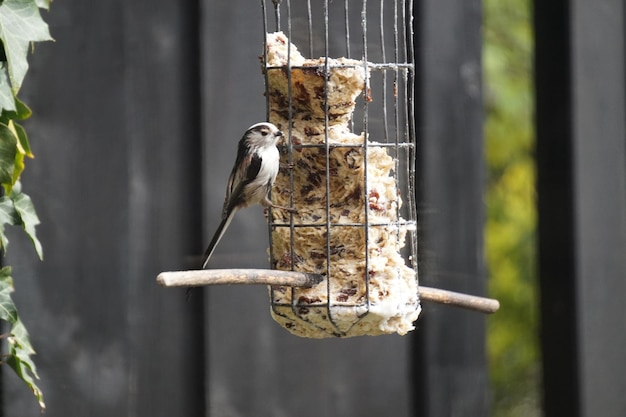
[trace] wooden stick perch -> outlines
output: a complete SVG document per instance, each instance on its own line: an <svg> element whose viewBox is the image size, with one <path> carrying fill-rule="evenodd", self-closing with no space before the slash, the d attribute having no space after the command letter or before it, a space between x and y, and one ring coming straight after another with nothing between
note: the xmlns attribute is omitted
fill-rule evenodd
<svg viewBox="0 0 626 417"><path fill-rule="evenodd" d="M323 281L323 275L291 271L260 269L210 269L205 270L173 271L160 273L157 277L157 282L164 287L178 287L183 286L188 287L212 285L276 285L309 288ZM418 286L419 300L455 306L485 313L495 313L500 307L498 300L428 287Z"/></svg>
<svg viewBox="0 0 626 417"><path fill-rule="evenodd" d="M196 270L164 272L160 273L157 277L157 282L164 287L193 286L218 285L277 285L310 288L322 281L323 277L318 274L313 274L300 272L263 269L209 269L207 270Z"/></svg>
<svg viewBox="0 0 626 417"><path fill-rule="evenodd" d="M480 312L487 313L494 313L499 310L500 304L498 300L477 296L429 287L419 286L418 289L420 300L443 304L447 304Z"/></svg>

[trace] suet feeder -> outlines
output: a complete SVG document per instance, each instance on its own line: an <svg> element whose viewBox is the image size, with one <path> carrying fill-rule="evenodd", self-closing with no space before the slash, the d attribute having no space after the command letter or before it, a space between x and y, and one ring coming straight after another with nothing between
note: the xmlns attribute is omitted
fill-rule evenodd
<svg viewBox="0 0 626 417"><path fill-rule="evenodd" d="M235 270L170 272L159 275L161 285L203 285L213 283L256 283L269 285L272 318L294 335L314 338L405 333L411 330L421 311L420 300L446 303L491 313L498 309L498 301L418 286L417 212L415 198L416 150L413 102L415 71L413 56L412 0L351 2L347 1L299 2L293 7L289 0L267 2L261 0L264 29L261 67L264 78L268 120L286 133L280 145L281 169L271 193L273 203L296 208L296 214L272 209L268 214L270 270ZM330 28L340 28L344 36L329 38Z"/></svg>

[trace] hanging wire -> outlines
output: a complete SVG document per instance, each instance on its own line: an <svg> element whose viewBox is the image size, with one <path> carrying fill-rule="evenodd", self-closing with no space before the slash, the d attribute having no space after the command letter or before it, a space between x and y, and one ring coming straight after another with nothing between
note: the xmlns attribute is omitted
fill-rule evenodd
<svg viewBox="0 0 626 417"><path fill-rule="evenodd" d="M274 7L275 16L276 32L280 31L280 6L281 0L272 0Z"/></svg>
<svg viewBox="0 0 626 417"><path fill-rule="evenodd" d="M308 29L309 51L309 56L312 57L313 55L313 32L312 17L311 4L311 0L307 0L307 15Z"/></svg>
<svg viewBox="0 0 626 417"><path fill-rule="evenodd" d="M350 37L349 13L349 0L344 0L344 10L345 24L346 46L346 57L350 59L351 58Z"/></svg>

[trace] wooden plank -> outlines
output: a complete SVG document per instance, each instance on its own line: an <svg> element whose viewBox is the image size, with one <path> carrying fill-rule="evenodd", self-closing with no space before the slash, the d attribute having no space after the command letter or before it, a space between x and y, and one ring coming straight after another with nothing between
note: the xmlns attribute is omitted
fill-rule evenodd
<svg viewBox="0 0 626 417"><path fill-rule="evenodd" d="M577 315L581 416L626 416L626 397L621 387L626 387L626 324L622 297L626 292L626 70L625 8L622 0L600 0L590 4L584 1L574 0L572 4L572 69L574 190L574 227L576 251L576 307Z"/></svg>
<svg viewBox="0 0 626 417"><path fill-rule="evenodd" d="M546 416L578 416L579 408L578 353L577 349L575 267L573 195L572 127L571 80L570 10L568 0L547 2L534 2L535 50L535 83L536 105L538 222L539 269L541 306L541 338L543 367L544 405Z"/></svg>
<svg viewBox="0 0 626 417"><path fill-rule="evenodd" d="M626 221L626 163L624 5L619 1L600 1L591 5L581 1L535 2L538 178L540 253L540 277L542 300L542 341L546 416L622 416L626 411L626 400L621 389L626 383L626 364L623 347L626 343L626 325L623 319L622 295L626 290Z"/></svg>
<svg viewBox="0 0 626 417"><path fill-rule="evenodd" d="M296 414L300 417L382 415L409 416L409 378L407 338L396 336L365 337L336 340L316 340L302 339L290 334L271 319L267 289L256 287L213 287L207 290L208 380L210 410L211 416L248 415L267 417ZM203 36L204 164L205 242L209 240L219 221L226 182L235 157L236 143L245 129L253 123L265 119L265 104L263 79L257 58L262 52L263 33L260 7L238 7L235 3L222 0L205 9L203 15ZM268 264L266 252L268 244L267 227L260 207L244 209L238 213L212 258L212 268L267 268ZM343 2L331 2L335 24L341 29L343 24ZM356 23L352 37L360 43L360 7L351 2ZM299 32L299 39L306 39L306 26L301 20L294 20L293 32ZM317 26L322 22L321 2L312 2ZM306 7L305 2L292 2L292 7ZM324 44L317 34L315 49ZM308 49L305 41L300 49L306 54ZM332 32L331 39L345 41ZM286 16L285 1L281 12ZM343 50L336 48L338 54L344 54Z"/></svg>
<svg viewBox="0 0 626 417"><path fill-rule="evenodd" d="M203 411L201 337L192 314L194 306L185 303L184 290L163 290L152 279L161 270L186 267L185 258L199 246L198 211L198 166L193 145L197 138L196 104L193 41L188 41L195 13L192 3L121 2L91 3L72 1L52 5L50 13L44 13L56 42L37 46L21 97L34 109L34 116L26 125L36 159L29 163L23 179L24 188L33 198L42 221L37 231L44 245L45 261L39 264L25 239L13 237L7 262L14 266L17 302L38 353L36 359L48 408L46 416L179 415L201 415ZM3 415L39 415L36 404L29 391L5 369Z"/></svg>
<svg viewBox="0 0 626 417"><path fill-rule="evenodd" d="M129 301L127 312L129 352L131 356L129 386L133 394L128 413L138 415L202 415L205 409L204 394L202 312L201 299L188 304L181 291L160 291L145 279L156 270L166 270L170 267L187 268L200 240L200 162L197 151L200 144L199 135L198 4L194 2L156 4L149 0L124 2L124 62L127 67L124 93L125 123L129 146L128 173L130 185L128 206L129 276L134 277L128 285Z"/></svg>
<svg viewBox="0 0 626 417"><path fill-rule="evenodd" d="M484 176L482 127L483 119L481 87L481 1L437 1L416 2L416 58L418 65L417 117L419 194L420 256L420 284L480 295L485 291L485 269L483 257L483 194ZM427 304L414 339L415 415L431 417L457 415L488 415L488 385L485 356L485 323L484 316Z"/></svg>

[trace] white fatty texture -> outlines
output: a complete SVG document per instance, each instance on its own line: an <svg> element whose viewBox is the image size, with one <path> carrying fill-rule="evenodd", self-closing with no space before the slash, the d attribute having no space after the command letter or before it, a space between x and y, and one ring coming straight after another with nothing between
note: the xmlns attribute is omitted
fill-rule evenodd
<svg viewBox="0 0 626 417"><path fill-rule="evenodd" d="M274 227L272 234L272 266L278 269L327 274L327 252L330 251L330 277L311 289L297 289L275 286L270 291L273 318L294 335L311 338L342 337L396 333L403 335L414 329L413 323L421 311L418 297L416 272L406 264L400 252L405 245L406 232L415 225L398 218L398 209L402 203L393 175L394 161L385 148L370 140L365 151L364 136L352 133L349 126L358 96L362 94L368 76L363 61L347 59L305 59L292 43L288 51L289 41L282 32L267 34L267 63L269 67L267 74L271 121L287 134L289 130L288 96L291 91L293 158L291 168L281 169L272 192L272 201L279 206L295 206L294 227ZM272 210L273 223L290 224L290 213L280 210ZM325 112L328 108L328 153L325 146L303 147L299 145L325 145ZM288 53L291 61L291 89L286 69ZM282 166L288 166L287 154L281 156ZM365 216L370 224L366 241ZM290 172L293 177L293 193L290 193ZM327 218L327 181L330 211ZM329 73L327 90L324 85L325 73ZM332 224L328 241L327 220ZM292 237L294 253L290 253ZM367 169L367 189L364 181Z"/></svg>

